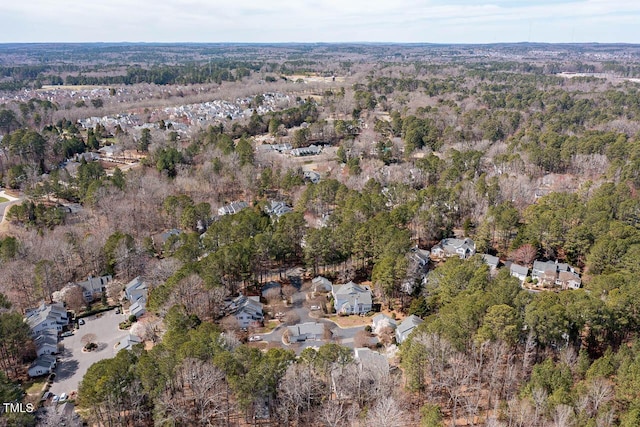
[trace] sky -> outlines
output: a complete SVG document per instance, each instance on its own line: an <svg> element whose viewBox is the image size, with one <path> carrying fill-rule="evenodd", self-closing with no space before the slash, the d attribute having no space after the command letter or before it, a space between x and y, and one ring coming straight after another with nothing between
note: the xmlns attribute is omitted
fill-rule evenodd
<svg viewBox="0 0 640 427"><path fill-rule="evenodd" d="M288 42L407 42L430 43L569 42L640 43L640 0L224 0L0 0L0 43L17 42L253 42L257 43Z"/></svg>

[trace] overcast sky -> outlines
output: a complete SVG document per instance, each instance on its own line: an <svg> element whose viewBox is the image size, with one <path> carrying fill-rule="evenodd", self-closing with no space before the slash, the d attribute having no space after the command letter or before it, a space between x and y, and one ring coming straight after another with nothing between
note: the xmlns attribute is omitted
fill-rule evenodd
<svg viewBox="0 0 640 427"><path fill-rule="evenodd" d="M320 42L420 42L443 43L543 42L619 42L640 43L640 0L224 0L0 0L0 42Z"/></svg>

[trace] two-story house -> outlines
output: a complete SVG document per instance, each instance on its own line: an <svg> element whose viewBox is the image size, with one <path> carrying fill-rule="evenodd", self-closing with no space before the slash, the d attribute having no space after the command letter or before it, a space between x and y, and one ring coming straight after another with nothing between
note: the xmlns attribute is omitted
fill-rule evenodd
<svg viewBox="0 0 640 427"><path fill-rule="evenodd" d="M348 314L362 314L367 313L372 310L372 294L369 287L356 284L353 281L343 285L332 285L332 295L334 299L334 306L337 313Z"/></svg>
<svg viewBox="0 0 640 427"><path fill-rule="evenodd" d="M469 238L462 239L452 238L446 238L433 247L430 252L431 259L440 260L450 257L457 256L463 259L467 259L474 255L476 252L475 242Z"/></svg>

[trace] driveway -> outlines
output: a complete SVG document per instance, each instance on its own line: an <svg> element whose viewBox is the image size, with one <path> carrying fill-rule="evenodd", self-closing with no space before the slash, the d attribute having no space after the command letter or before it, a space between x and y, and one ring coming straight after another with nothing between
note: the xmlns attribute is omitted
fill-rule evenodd
<svg viewBox="0 0 640 427"><path fill-rule="evenodd" d="M122 339L128 335L128 330L121 331L118 327L119 323L127 319L124 314L116 314L114 310L102 313L98 318L94 316L84 318L85 324L75 331L73 336L63 338L61 342L64 347L55 370L56 375L55 380L50 389L53 394L59 395L63 393L69 394L73 391L77 391L78 385L91 365L103 359L114 357L116 353L114 346ZM83 336L92 333L97 337L96 342L98 349L87 353L81 351L84 345L81 341Z"/></svg>
<svg viewBox="0 0 640 427"><path fill-rule="evenodd" d="M274 330L266 334L260 334L264 341L278 343L285 348L292 348L298 355L304 348L311 347L319 347L326 343L333 342L354 349L354 338L358 331L364 330L365 326L357 326L349 328L342 328L334 322L330 320L321 318L317 318L310 316L310 310L304 304L306 297L304 291L298 291L292 297L292 306L289 310L294 311L300 320L299 323L314 322L325 324L332 332L332 340L313 341L313 340L287 345L283 344L282 337L286 329L286 324L279 324ZM377 342L377 338L372 338L372 342Z"/></svg>

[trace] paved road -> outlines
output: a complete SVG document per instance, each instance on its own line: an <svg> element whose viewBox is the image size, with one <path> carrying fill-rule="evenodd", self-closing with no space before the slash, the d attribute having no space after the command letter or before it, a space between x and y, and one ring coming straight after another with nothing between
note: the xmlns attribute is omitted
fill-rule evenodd
<svg viewBox="0 0 640 427"><path fill-rule="evenodd" d="M77 391L78 385L88 369L92 364L103 359L114 357L116 353L114 347L119 341L128 335L129 331L123 331L118 328L119 323L125 320L126 315L116 314L114 309L104 313L98 318L92 316L85 319L85 325L81 325L79 329L75 331L74 335L61 339L64 348L57 366L55 370L56 378L50 390L53 394L59 395L64 392L68 394L73 391ZM90 333L96 334L97 338L98 350L87 353L82 352L83 345L81 341L83 336Z"/></svg>
<svg viewBox="0 0 640 427"><path fill-rule="evenodd" d="M283 344L282 337L286 329L286 324L279 324L274 330L269 333L260 335L264 341L278 343L287 348L294 349L298 355L304 348L311 347L319 347L328 342L335 342L339 344L354 349L354 337L359 331L364 330L365 326L359 326L348 328L341 328L333 321L326 319L318 319L310 316L310 310L303 305L306 299L304 290L296 293L292 297L292 306L290 310L294 311L300 319L299 323L312 322L317 322L322 323L328 326L332 333L332 340L314 341L309 341L288 345ZM378 339L372 339L373 342Z"/></svg>
<svg viewBox="0 0 640 427"><path fill-rule="evenodd" d="M5 193L4 191L0 190L0 197L5 198L9 200L8 202L0 203L0 222L1 224L4 220L4 215L7 208L16 203L19 202L24 199L24 196L17 198L16 198Z"/></svg>

